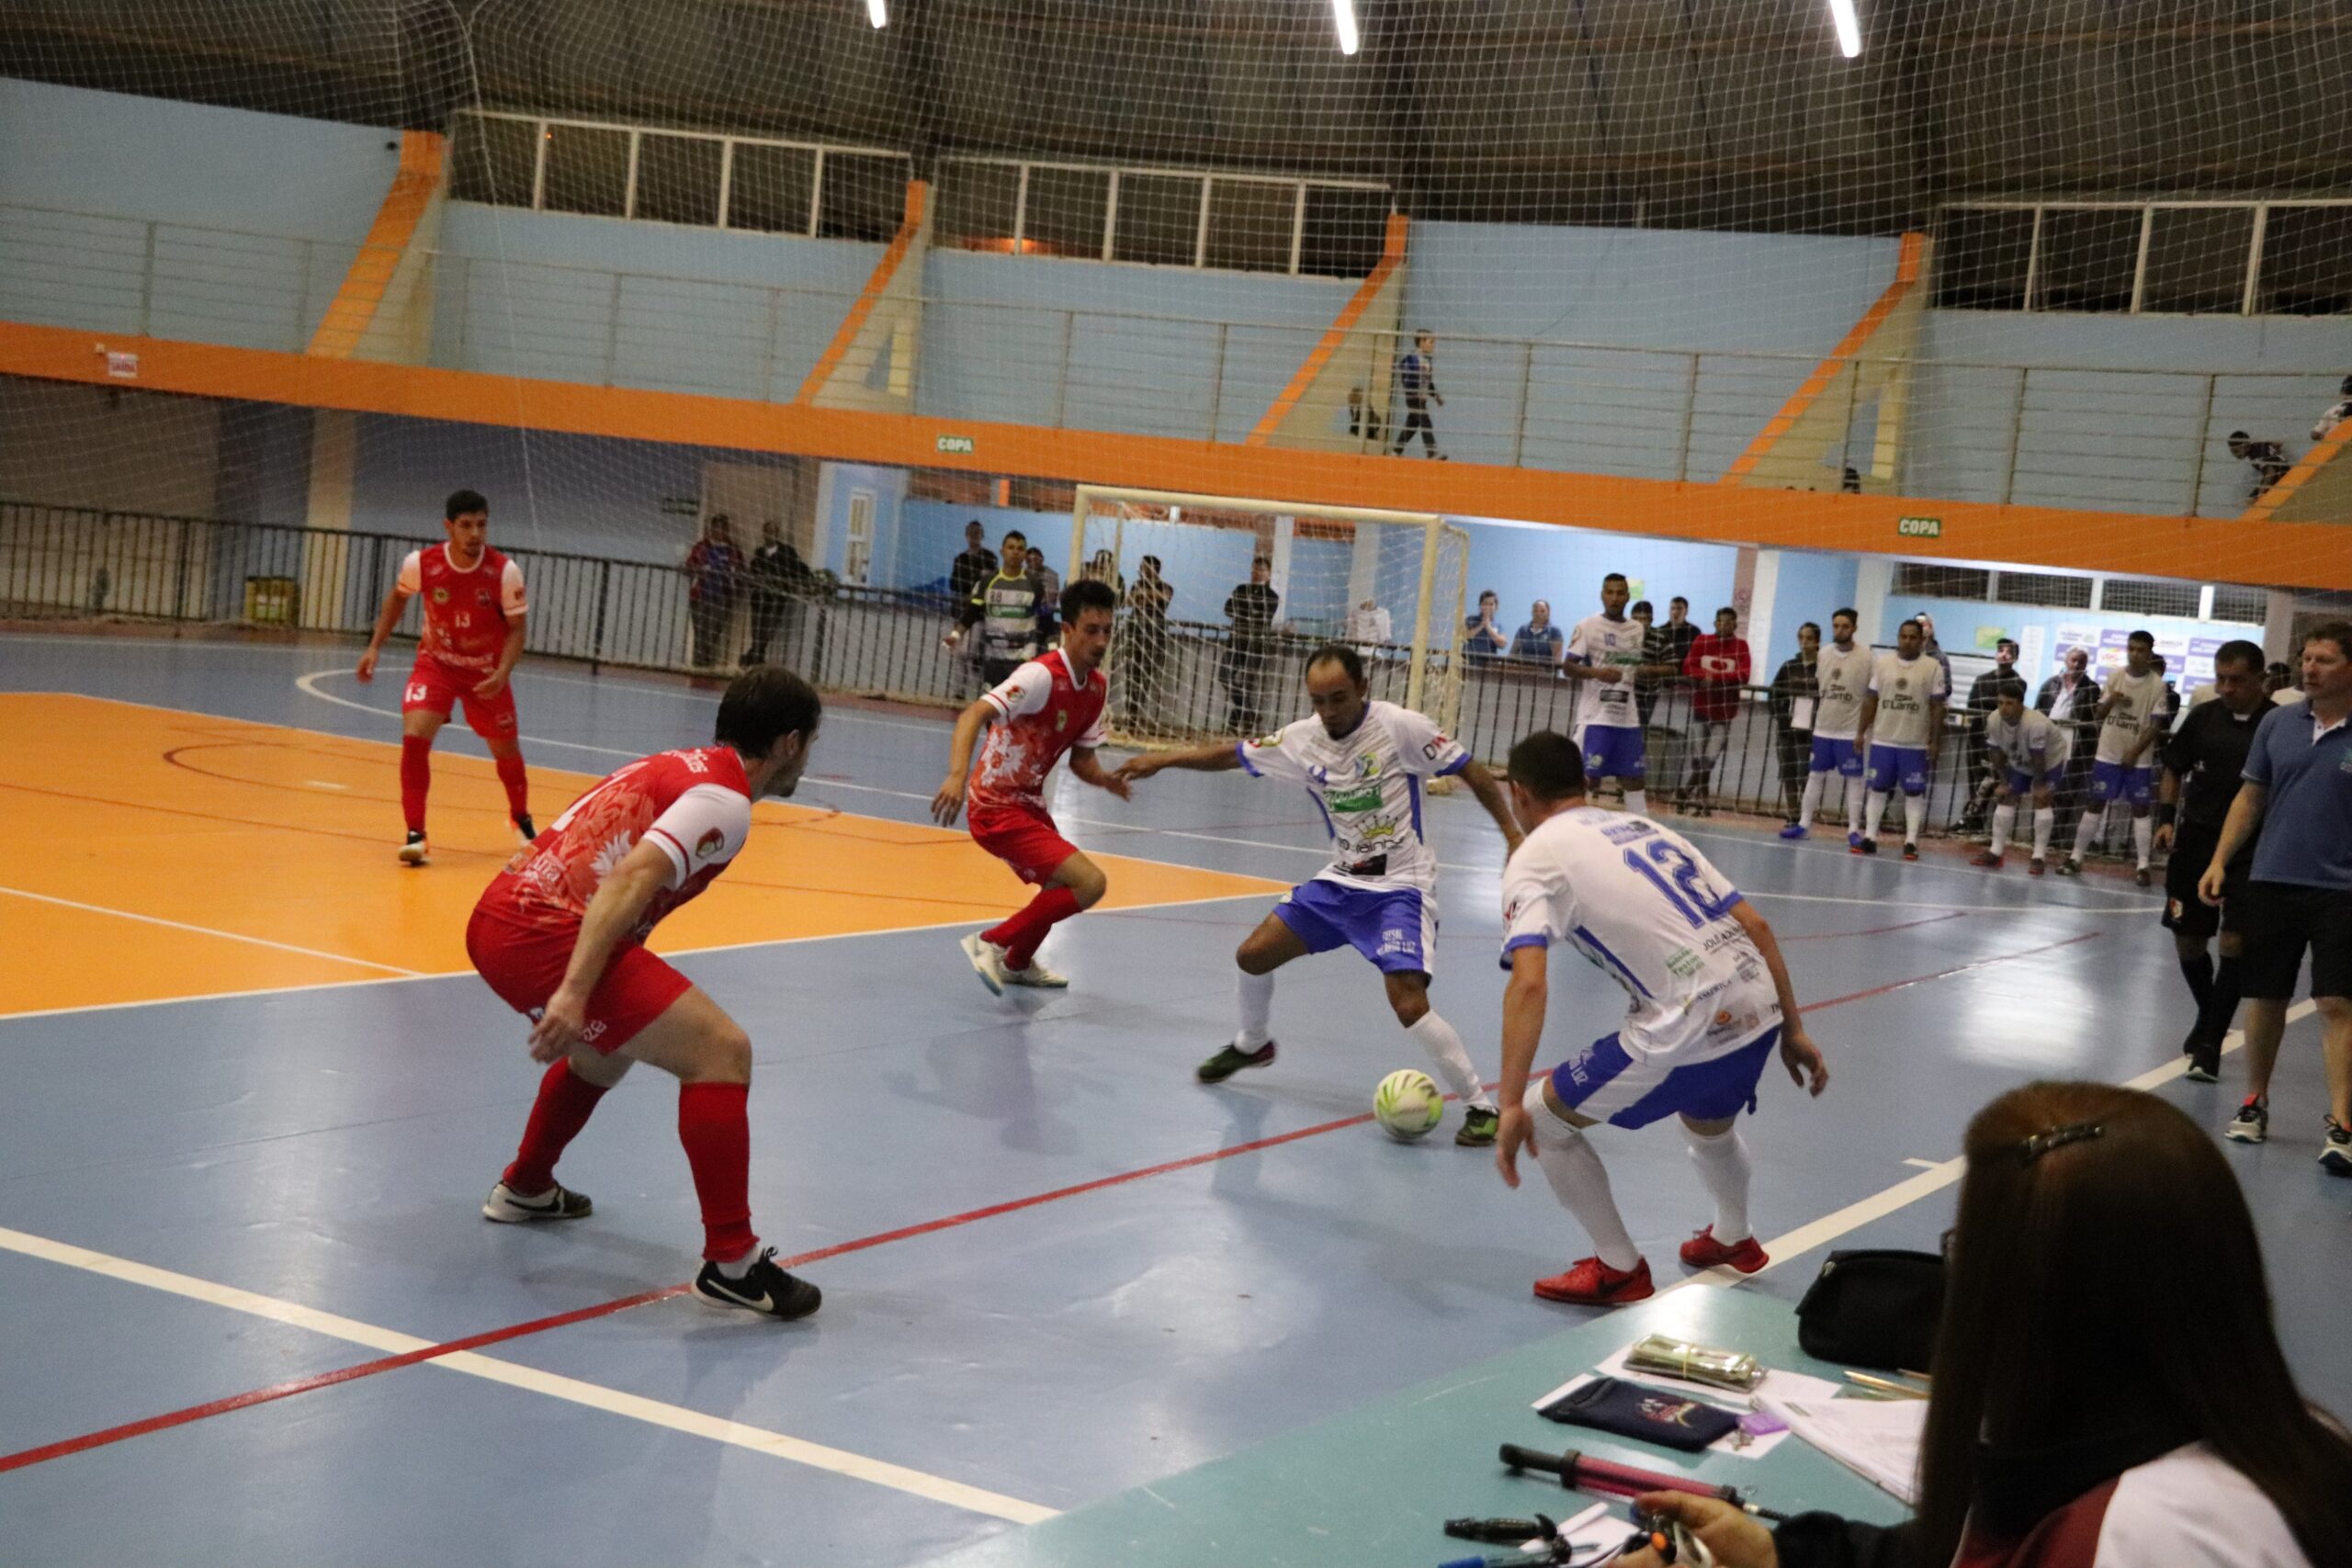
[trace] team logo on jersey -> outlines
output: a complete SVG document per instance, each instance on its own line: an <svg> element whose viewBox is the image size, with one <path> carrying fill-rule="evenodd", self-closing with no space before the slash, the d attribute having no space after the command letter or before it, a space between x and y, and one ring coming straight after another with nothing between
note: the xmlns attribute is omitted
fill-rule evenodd
<svg viewBox="0 0 2352 1568"><path fill-rule="evenodd" d="M1279 731L1261 738L1250 743L1255 747L1261 750L1274 750L1280 748L1282 737Z"/></svg>
<svg viewBox="0 0 2352 1568"><path fill-rule="evenodd" d="M431 592L431 598L433 603L437 605L446 605L449 601L450 595L446 586L435 586Z"/></svg>
<svg viewBox="0 0 2352 1568"><path fill-rule="evenodd" d="M1897 692L1907 690L1909 682L1907 677L1898 677L1895 682Z"/></svg>
<svg viewBox="0 0 2352 1568"><path fill-rule="evenodd" d="M722 830L715 828L707 830L698 840L695 848L695 858L704 860L716 853L724 846L725 839Z"/></svg>
<svg viewBox="0 0 2352 1568"><path fill-rule="evenodd" d="M476 592L478 605L487 608L492 602L491 595L487 590L478 590Z"/></svg>
<svg viewBox="0 0 2352 1568"><path fill-rule="evenodd" d="M1064 710L1056 710L1054 727L1057 733L1066 730L1068 722L1068 713Z"/></svg>

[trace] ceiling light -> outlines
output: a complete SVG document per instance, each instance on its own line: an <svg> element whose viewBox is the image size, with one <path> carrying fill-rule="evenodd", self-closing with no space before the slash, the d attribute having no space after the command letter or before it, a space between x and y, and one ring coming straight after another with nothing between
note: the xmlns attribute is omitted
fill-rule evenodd
<svg viewBox="0 0 2352 1568"><path fill-rule="evenodd" d="M1357 53L1360 41L1353 0L1332 0L1335 23L1340 49L1343 55L1351 56Z"/></svg>

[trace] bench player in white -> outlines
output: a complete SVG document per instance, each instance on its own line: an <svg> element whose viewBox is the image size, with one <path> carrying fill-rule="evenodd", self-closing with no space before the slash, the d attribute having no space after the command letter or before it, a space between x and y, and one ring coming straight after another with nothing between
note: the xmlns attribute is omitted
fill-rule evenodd
<svg viewBox="0 0 2352 1568"><path fill-rule="evenodd" d="M2084 857L2104 829L2108 807L2119 800L2128 802L2132 814L2137 863L2135 881L2143 887L2152 884L2154 760L2150 750L2161 734L2165 704L2162 673L2154 664L2154 636L2145 630L2134 630L2128 637L2126 667L2108 676L2094 715L2098 727L2089 797L2077 827L2074 849L2059 874L2079 876Z"/></svg>
<svg viewBox="0 0 2352 1568"><path fill-rule="evenodd" d="M1456 1030L1430 1008L1429 994L1438 923L1435 857L1423 834L1423 780L1459 774L1515 848L1520 835L1498 782L1423 714L1370 698L1360 658L1352 648L1335 643L1310 655L1305 679L1315 714L1263 739L1138 757L1123 765L1120 777L1139 782L1169 767L1210 772L1235 769L1303 784L1318 805L1333 840L1334 860L1320 873L1287 894L1237 950L1240 1028L1234 1039L1195 1069L1202 1083L1219 1083L1242 1068L1269 1066L1277 1054L1270 1030L1275 969L1301 956L1351 946L1382 972L1388 1001L1400 1025L1430 1056L1438 1081L1468 1108L1455 1142L1469 1147L1492 1145L1498 1113Z"/></svg>
<svg viewBox="0 0 2352 1568"><path fill-rule="evenodd" d="M1587 773L1595 783L1613 777L1622 785L1626 810L1636 813L1646 811L1645 735L1634 688L1635 675L1660 673L1681 674L1679 664L1644 664L1646 627L1625 615L1631 586L1622 572L1606 575L1600 591L1603 613L1578 620L1568 637L1560 674L1578 685L1574 734L1583 751Z"/></svg>
<svg viewBox="0 0 2352 1568"><path fill-rule="evenodd" d="M1781 829L1782 839L1805 839L1820 807L1828 778L1834 773L1842 780L1849 850L1859 852L1862 840L1864 784L1862 753L1857 739L1875 655L1854 639L1859 618L1854 608L1840 608L1831 616L1832 642L1819 650L1816 662L1817 703L1814 719L1812 746L1799 822Z"/></svg>
<svg viewBox="0 0 2352 1568"><path fill-rule="evenodd" d="M1859 727L1868 744L1868 795L1863 836L1855 849L1864 855L1876 853L1884 808L1898 784L1905 796L1904 860L1917 860L1917 842L1926 815L1928 788L1935 770L1950 681L1940 660L1924 655L1925 629L1917 619L1906 619L1898 629L1897 649L1876 657Z"/></svg>
<svg viewBox="0 0 2352 1568"><path fill-rule="evenodd" d="M2067 728L2026 705L2024 682L2012 676L1997 687L1996 709L1987 721L1984 737L1989 764L1997 784L1989 846L1970 863L1996 871L2004 865L2005 852L2015 828L2019 800L2030 797L2033 807L2030 875L2043 876L2055 815L2054 791L2071 756L2072 740Z"/></svg>
<svg viewBox="0 0 2352 1568"><path fill-rule="evenodd" d="M1657 823L1589 807L1580 750L1555 732L1537 732L1512 748L1508 773L1512 807L1527 834L1504 874L1505 964L1511 976L1503 1002L1501 1114L1496 1157L1505 1183L1517 1187L1516 1153L1530 1148L1557 1197L1591 1235L1596 1254L1534 1285L1538 1297L1576 1304L1613 1305L1653 1294L1649 1267L1627 1232L1603 1165L1581 1130L1602 1122L1631 1129L1679 1114L1701 1179L1714 1201L1714 1221L1679 1248L1685 1265L1754 1273L1770 1260L1748 1226L1749 1156L1735 1124L1741 1109L1752 1111L1764 1065L1776 1052L1793 1080L1817 1097L1829 1079L1822 1056L1804 1030L1787 969L1770 927L1692 845ZM1549 947L1555 942L1570 946L1624 989L1629 1010L1619 1030L1592 1043L1530 1088L1547 1010Z"/></svg>

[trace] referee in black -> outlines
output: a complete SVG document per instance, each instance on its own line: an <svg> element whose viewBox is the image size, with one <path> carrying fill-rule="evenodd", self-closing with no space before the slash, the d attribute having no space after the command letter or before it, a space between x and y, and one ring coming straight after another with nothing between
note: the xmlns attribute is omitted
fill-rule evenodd
<svg viewBox="0 0 2352 1568"><path fill-rule="evenodd" d="M2214 653L2214 699L2192 706L2188 717L2163 746L2154 845L2168 852L2163 923L2173 934L2179 964L2197 1004L2196 1020L2182 1047L2190 1059L2187 1077L2197 1082L2218 1082L2222 1044L2239 1006L2241 939L2235 907L2253 860L2253 837L2229 862L2223 905L2218 908L2200 900L2197 885L2217 845L2260 718L2276 705L2264 692L2264 650L2250 640L2233 640ZM2218 930L2221 938L2218 970L2207 945Z"/></svg>

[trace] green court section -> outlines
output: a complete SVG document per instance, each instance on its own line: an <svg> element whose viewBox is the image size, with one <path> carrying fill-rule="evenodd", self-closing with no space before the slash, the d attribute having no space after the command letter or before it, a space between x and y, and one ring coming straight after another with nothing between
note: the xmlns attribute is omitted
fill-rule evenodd
<svg viewBox="0 0 2352 1568"><path fill-rule="evenodd" d="M1533 1401L1638 1338L1657 1332L1750 1352L1770 1367L1838 1380L1843 1370L1814 1360L1797 1348L1795 1317L1786 1303L1737 1290L1696 1287L1617 1312L1195 1469L933 1560L930 1568L1200 1568L1229 1563L1278 1568L1417 1568L1501 1549L1451 1540L1441 1532L1443 1518L1465 1516L1571 1516L1599 1499L1564 1492L1555 1482L1506 1472L1496 1456L1503 1441L1552 1452L1569 1448L1622 1462L1741 1486L1757 1504L1789 1514L1818 1509L1883 1523L1904 1517L1903 1505L1792 1437L1758 1460L1710 1452L1690 1457L1550 1422L1531 1409Z"/></svg>

